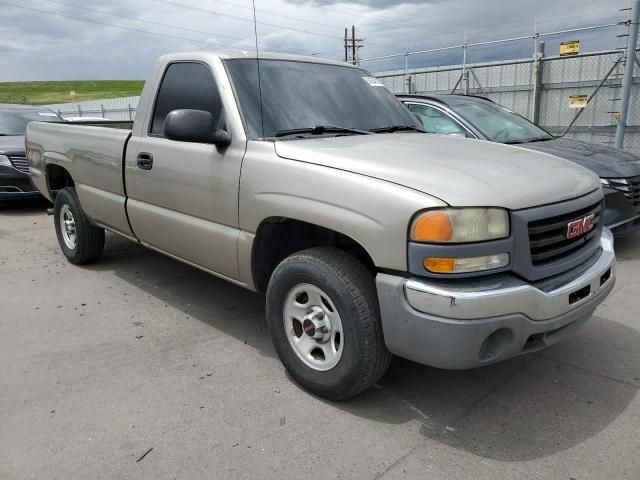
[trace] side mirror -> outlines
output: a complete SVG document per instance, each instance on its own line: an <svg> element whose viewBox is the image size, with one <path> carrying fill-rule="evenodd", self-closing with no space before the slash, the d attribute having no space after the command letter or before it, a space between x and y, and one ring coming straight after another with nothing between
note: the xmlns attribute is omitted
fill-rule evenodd
<svg viewBox="0 0 640 480"><path fill-rule="evenodd" d="M209 112L200 110L186 109L178 109L170 112L165 119L164 124L164 134L166 138L171 140L195 143L209 143L221 148L229 146L231 142L231 136L226 130L215 130L215 120L213 115Z"/></svg>

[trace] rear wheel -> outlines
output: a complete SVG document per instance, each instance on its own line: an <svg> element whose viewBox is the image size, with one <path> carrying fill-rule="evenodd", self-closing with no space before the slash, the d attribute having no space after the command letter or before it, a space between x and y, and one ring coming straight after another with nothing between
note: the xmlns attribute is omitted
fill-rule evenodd
<svg viewBox="0 0 640 480"><path fill-rule="evenodd" d="M81 206L74 188L68 187L57 192L54 204L54 219L57 237L61 248L66 257L74 264L87 264L95 261L101 256L104 247L105 233L103 229L92 225L82 210Z"/></svg>
<svg viewBox="0 0 640 480"><path fill-rule="evenodd" d="M341 400L351 398L373 385L386 372L391 356L384 344L373 275L359 262L347 253L331 248L315 248L294 254L284 260L275 270L269 283L267 294L267 319L272 339L277 352L286 369L297 382L310 391L331 400Z"/></svg>

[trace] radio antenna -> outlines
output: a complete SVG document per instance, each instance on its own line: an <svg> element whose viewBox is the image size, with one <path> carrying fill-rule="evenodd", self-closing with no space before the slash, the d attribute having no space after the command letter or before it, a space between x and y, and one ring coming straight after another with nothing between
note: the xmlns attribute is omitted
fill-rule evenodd
<svg viewBox="0 0 640 480"><path fill-rule="evenodd" d="M264 120L263 107L261 87L261 80L260 67L259 52L258 41L257 26L256 13L255 0L252 0L254 27L255 44L256 52L257 71L258 79L258 87L259 99L260 113L261 129L262 139L265 135L264 128Z"/></svg>

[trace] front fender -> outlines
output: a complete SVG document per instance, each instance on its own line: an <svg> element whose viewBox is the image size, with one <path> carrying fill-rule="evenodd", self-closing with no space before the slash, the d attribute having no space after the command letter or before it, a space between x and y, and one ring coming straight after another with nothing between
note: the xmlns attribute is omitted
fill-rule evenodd
<svg viewBox="0 0 640 480"><path fill-rule="evenodd" d="M369 254L378 268L407 271L407 235L410 221L415 213L426 208L446 206L441 200L403 186L343 170L294 160L284 159L276 156L272 144L265 142L249 142L243 166L240 188L239 221L241 231L254 236L259 225L267 218L279 216L302 221L333 230L349 237L361 245Z"/></svg>

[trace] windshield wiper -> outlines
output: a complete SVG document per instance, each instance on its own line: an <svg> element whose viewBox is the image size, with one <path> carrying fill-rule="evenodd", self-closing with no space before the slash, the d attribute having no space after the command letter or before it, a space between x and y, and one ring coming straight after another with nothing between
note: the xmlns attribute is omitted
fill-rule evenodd
<svg viewBox="0 0 640 480"><path fill-rule="evenodd" d="M371 129L370 132L377 133L392 133L400 131L415 131L423 133L427 133L424 130L414 126L408 125L392 125L383 127Z"/></svg>
<svg viewBox="0 0 640 480"><path fill-rule="evenodd" d="M327 133L346 133L366 135L372 134L372 132L352 128L344 127L327 126L321 125L317 125L313 127L311 127L282 130L276 132L275 137L280 137L292 135L308 134L315 135L321 135Z"/></svg>
<svg viewBox="0 0 640 480"><path fill-rule="evenodd" d="M511 145L527 143L529 143L538 142L551 140L555 137L548 137L544 136L546 137L536 137L528 139L519 140L515 140L504 142L503 143Z"/></svg>
<svg viewBox="0 0 640 480"><path fill-rule="evenodd" d="M554 137L548 137L544 136L546 137L538 137L530 140L529 139L527 143L537 142L546 141L552 140Z"/></svg>

